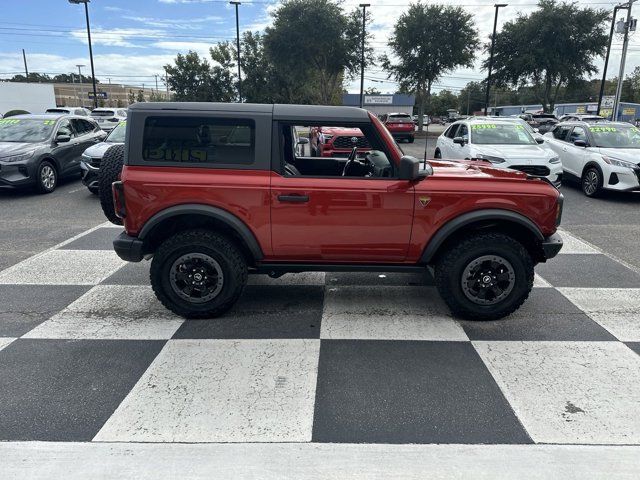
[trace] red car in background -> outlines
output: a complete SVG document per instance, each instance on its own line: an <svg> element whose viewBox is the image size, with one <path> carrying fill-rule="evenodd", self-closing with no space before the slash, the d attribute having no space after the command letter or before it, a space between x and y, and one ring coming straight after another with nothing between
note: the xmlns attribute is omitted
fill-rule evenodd
<svg viewBox="0 0 640 480"><path fill-rule="evenodd" d="M320 127L311 127L309 134L311 155L315 157L348 157L354 146L358 146L358 153L360 157L372 149L371 148L368 141L359 128L331 127L322 126Z"/></svg>
<svg viewBox="0 0 640 480"><path fill-rule="evenodd" d="M380 120L395 139L400 140L406 139L410 143L414 143L414 133L415 127L412 116L406 113L390 113L388 114L384 114L380 116Z"/></svg>

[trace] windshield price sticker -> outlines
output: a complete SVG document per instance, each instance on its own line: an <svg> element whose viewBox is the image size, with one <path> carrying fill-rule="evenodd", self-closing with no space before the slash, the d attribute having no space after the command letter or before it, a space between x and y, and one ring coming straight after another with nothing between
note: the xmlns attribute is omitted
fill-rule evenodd
<svg viewBox="0 0 640 480"><path fill-rule="evenodd" d="M494 124L475 124L470 126L472 127L470 128L479 130L484 129L496 129L498 125Z"/></svg>
<svg viewBox="0 0 640 480"><path fill-rule="evenodd" d="M613 127L590 127L590 131L595 132L617 132L617 128Z"/></svg>
<svg viewBox="0 0 640 480"><path fill-rule="evenodd" d="M42 124L47 125L51 125L55 124L55 120L46 120L42 122L44 123Z"/></svg>
<svg viewBox="0 0 640 480"><path fill-rule="evenodd" d="M0 125L10 125L19 123L21 121L18 119L0 119Z"/></svg>

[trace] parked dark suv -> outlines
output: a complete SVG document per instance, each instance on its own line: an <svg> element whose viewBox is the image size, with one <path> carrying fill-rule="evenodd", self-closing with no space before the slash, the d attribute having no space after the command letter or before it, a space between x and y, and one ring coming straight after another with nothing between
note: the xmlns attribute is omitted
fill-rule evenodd
<svg viewBox="0 0 640 480"><path fill-rule="evenodd" d="M19 115L0 120L0 187L14 188L35 186L41 193L50 193L57 187L58 178L79 173L81 156L88 146L103 140L106 135L92 118L68 115Z"/></svg>
<svg viewBox="0 0 640 480"><path fill-rule="evenodd" d="M138 103L130 107L125 144L113 146L104 154L100 169L99 192L104 212L112 222L124 223L125 231L113 242L116 253L125 260L137 262L151 257L151 284L159 300L172 311L189 318L211 318L222 314L237 301L250 274L267 274L275 278L289 272L316 271L377 271L424 272L433 267L437 289L456 316L480 320L501 318L519 308L533 287L534 265L555 256L563 244L556 232L562 212L562 195L547 182L516 171L498 170L479 163L423 162L403 154L385 126L367 110L349 107L197 103ZM296 132L328 125L359 130L367 140L370 150L362 157L355 144L347 157L310 157L296 149Z"/></svg>

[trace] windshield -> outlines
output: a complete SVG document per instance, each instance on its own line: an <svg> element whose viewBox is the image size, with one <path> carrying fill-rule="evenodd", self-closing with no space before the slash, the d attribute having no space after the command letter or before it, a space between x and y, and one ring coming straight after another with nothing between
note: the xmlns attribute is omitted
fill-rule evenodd
<svg viewBox="0 0 640 480"><path fill-rule="evenodd" d="M393 115L389 115L389 121L402 122L412 122L412 117L408 114L395 114Z"/></svg>
<svg viewBox="0 0 640 480"><path fill-rule="evenodd" d="M105 140L105 142L112 143L125 143L126 121L122 121L110 133Z"/></svg>
<svg viewBox="0 0 640 480"><path fill-rule="evenodd" d="M33 143L42 142L49 138L56 122L55 120L31 119L17 119L9 118L7 119L0 119L0 142L10 142Z"/></svg>
<svg viewBox="0 0 640 480"><path fill-rule="evenodd" d="M91 112L91 116L95 117L99 117L114 116L115 112L111 110L95 110Z"/></svg>
<svg viewBox="0 0 640 480"><path fill-rule="evenodd" d="M594 138L595 146L603 148L632 148L636 149L640 148L640 131L638 128L631 126L592 126L594 127L588 127Z"/></svg>
<svg viewBox="0 0 640 480"><path fill-rule="evenodd" d="M480 123L482 124L471 124L471 143L475 144L512 145L526 145L537 144L534 139L525 129L522 125L514 124Z"/></svg>

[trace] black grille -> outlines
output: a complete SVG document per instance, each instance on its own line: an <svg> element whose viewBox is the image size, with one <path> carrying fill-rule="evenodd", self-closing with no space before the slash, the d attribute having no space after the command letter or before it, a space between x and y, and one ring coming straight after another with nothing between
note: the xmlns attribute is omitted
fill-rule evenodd
<svg viewBox="0 0 640 480"><path fill-rule="evenodd" d="M349 149L353 148L354 144L352 142L352 137L348 136L337 136L333 141L333 148ZM358 148L369 148L370 146L368 140L363 136L357 136L357 144L356 144Z"/></svg>
<svg viewBox="0 0 640 480"><path fill-rule="evenodd" d="M95 157L91 157L89 164L94 167L98 168L100 167L101 159L102 158Z"/></svg>
<svg viewBox="0 0 640 480"><path fill-rule="evenodd" d="M529 174L529 175L546 177L546 176L550 175L550 171L548 167L544 166L528 165L518 165L510 167L511 168Z"/></svg>

